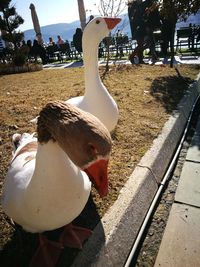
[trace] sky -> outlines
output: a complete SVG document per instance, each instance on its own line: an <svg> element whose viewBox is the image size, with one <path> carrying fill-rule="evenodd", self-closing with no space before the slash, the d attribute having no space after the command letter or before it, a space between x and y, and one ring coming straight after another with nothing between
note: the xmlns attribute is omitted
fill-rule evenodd
<svg viewBox="0 0 200 267"><path fill-rule="evenodd" d="M43 26L51 24L62 23L67 23L71 22L75 20L79 20L79 16L78 9L77 0L34 0L30 1L26 0L12 0L10 4L15 5L17 13L24 19L24 23L18 28L22 31L28 30L33 28L31 16L31 11L29 7L32 2L35 6L38 17L39 18L40 26ZM99 1L89 0L84 0L86 15L89 16L92 14L99 14L97 6Z"/></svg>

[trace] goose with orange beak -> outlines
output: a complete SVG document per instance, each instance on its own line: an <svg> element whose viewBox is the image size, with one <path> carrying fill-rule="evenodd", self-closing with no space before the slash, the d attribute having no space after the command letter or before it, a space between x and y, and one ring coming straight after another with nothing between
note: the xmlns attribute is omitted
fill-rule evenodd
<svg viewBox="0 0 200 267"><path fill-rule="evenodd" d="M96 17L88 23L84 30L82 39L83 53L84 69L85 91L84 95L72 98L66 101L92 114L98 118L106 127L110 132L113 131L118 121L119 112L117 104L101 80L98 69L98 54L99 44L104 37L108 36L109 32L122 20L120 18L102 17Z"/></svg>
<svg viewBox="0 0 200 267"><path fill-rule="evenodd" d="M96 181L96 186L102 196L107 193L107 164L111 149L111 138L109 132L99 119L89 113L83 111L78 108L60 101L54 101L46 105L39 114L37 130L38 138L28 134L22 135L17 134L13 135L14 153L4 184L2 202L2 206L6 214L16 223L21 226L25 231L33 233L39 233L39 246L33 258L30 266L35 267L54 267L64 246L76 248L81 248L83 243L91 234L90 230L75 226L71 222L79 215L86 205L91 189L91 183L86 171L93 180ZM46 231L50 231L61 227L65 228L57 241L49 241L42 233ZM51 253L53 248L54 254Z"/></svg>

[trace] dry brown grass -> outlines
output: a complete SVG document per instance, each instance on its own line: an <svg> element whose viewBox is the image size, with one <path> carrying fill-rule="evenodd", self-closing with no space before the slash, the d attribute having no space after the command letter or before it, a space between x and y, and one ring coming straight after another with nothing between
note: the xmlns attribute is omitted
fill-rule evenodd
<svg viewBox="0 0 200 267"><path fill-rule="evenodd" d="M111 68L110 72L104 77L104 82L107 88L118 104L120 112L119 122L115 130L112 135L113 141L113 147L109 167L109 184L110 190L108 196L101 200L93 189L92 194L94 202L87 205L96 209L95 219L92 215L89 216L87 211L82 215L83 225L93 228L100 218L116 199L120 190L138 162L151 145L153 140L157 137L168 117L175 108L177 104L187 87L187 83L178 77L174 69L168 67L156 66L120 66ZM3 181L6 174L11 154L11 148L10 139L13 134L17 132L34 132L36 127L28 122L37 115L39 111L48 101L58 99L65 100L73 96L82 95L84 91L83 68L72 68L74 69L44 70L39 72L0 76L1 93L0 97L1 103L1 122L0 120L1 134L0 145L1 149L0 186L2 187ZM13 231L10 225L6 221L4 213L0 209L0 222L1 230L0 244L2 248L12 238L12 253L9 246L5 247L2 253L3 257L3 261L8 262L12 256L16 261L16 241L12 236ZM180 65L179 70L183 77L189 82L193 81L199 71L199 66ZM32 252L28 253L24 247L27 260ZM3 266L9 266L6 262Z"/></svg>

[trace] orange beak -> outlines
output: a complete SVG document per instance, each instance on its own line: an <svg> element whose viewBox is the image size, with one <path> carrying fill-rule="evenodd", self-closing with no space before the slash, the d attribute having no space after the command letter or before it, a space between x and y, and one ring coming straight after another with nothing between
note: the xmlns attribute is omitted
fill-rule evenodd
<svg viewBox="0 0 200 267"><path fill-rule="evenodd" d="M104 19L107 25L109 30L111 30L122 20L119 18L105 17L104 18Z"/></svg>
<svg viewBox="0 0 200 267"><path fill-rule="evenodd" d="M94 185L100 196L103 197L107 195L108 191L108 177L107 172L108 164L108 160L101 159L90 166L86 169L84 169L91 181Z"/></svg>

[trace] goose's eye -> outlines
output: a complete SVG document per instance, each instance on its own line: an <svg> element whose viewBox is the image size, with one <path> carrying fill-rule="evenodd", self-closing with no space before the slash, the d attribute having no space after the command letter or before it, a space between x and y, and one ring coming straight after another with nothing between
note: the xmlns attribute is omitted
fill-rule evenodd
<svg viewBox="0 0 200 267"><path fill-rule="evenodd" d="M100 22L100 20L96 20L96 24L99 24Z"/></svg>
<svg viewBox="0 0 200 267"><path fill-rule="evenodd" d="M96 148L93 144L89 143L88 146L88 150L89 154L93 154L91 155L96 156L98 153Z"/></svg>

